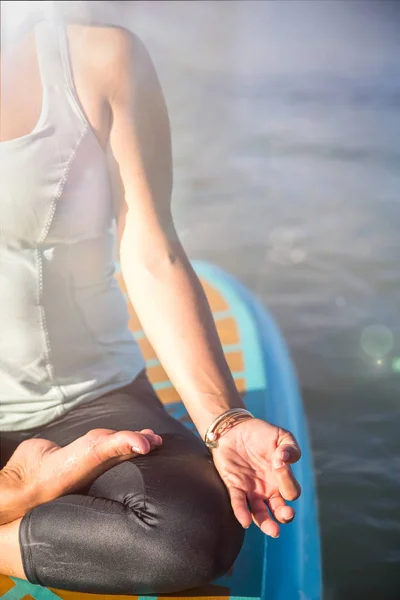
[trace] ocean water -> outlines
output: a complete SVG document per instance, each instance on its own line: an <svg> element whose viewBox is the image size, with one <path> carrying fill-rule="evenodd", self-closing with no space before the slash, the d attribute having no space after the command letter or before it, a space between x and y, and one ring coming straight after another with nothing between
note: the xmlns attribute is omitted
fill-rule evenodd
<svg viewBox="0 0 400 600"><path fill-rule="evenodd" d="M127 22L146 42L157 68L169 107L174 149L174 216L189 257L209 260L227 269L253 290L271 310L286 336L299 376L312 439L318 487L323 553L325 600L398 600L400 596L400 66L400 4L393 2L285 2L135 2Z"/></svg>

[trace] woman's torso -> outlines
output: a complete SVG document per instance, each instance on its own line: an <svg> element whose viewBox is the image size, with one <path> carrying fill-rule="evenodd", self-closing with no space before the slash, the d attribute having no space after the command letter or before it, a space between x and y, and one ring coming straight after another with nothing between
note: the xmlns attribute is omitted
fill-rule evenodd
<svg viewBox="0 0 400 600"><path fill-rule="evenodd" d="M97 77L102 34L93 27L69 26L68 37L61 23L43 21L35 26L35 33L20 44L12 62L3 57L2 112L0 146L0 430L7 431L28 429L48 423L79 403L90 400L132 381L144 366L144 361L129 329L126 303L114 277L114 204L105 151L110 121L101 86L106 77Z"/></svg>

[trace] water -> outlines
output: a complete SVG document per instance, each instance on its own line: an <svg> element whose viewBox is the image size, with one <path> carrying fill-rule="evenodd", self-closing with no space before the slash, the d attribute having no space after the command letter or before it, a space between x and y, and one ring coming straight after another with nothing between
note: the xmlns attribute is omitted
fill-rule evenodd
<svg viewBox="0 0 400 600"><path fill-rule="evenodd" d="M130 24L146 43L156 64L169 106L174 146L174 215L186 250L191 257L211 260L231 272L257 293L276 317L288 341L299 375L312 436L319 494L326 600L400 599L400 447L399 443L400 391L400 316L400 200L400 6L395 2L260 2L139 2L132 11Z"/></svg>

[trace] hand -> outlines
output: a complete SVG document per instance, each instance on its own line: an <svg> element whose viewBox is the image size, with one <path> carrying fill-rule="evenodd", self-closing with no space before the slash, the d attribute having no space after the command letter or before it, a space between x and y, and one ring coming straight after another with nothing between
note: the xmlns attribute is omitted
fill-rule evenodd
<svg viewBox="0 0 400 600"><path fill-rule="evenodd" d="M285 500L291 501L297 499L301 492L300 487L293 474L290 464L299 460L301 452L295 439L290 432L259 419L249 419L236 425L218 440L218 447L212 450L214 463L229 492L234 514L243 527L247 528L253 520L264 533L273 537L279 537L280 528L277 522L285 524L293 520L295 513L294 509L286 504Z"/></svg>
<svg viewBox="0 0 400 600"><path fill-rule="evenodd" d="M0 513L0 525L20 517L34 507L81 488L107 470L120 462L131 459L140 454L146 454L162 443L161 437L148 428L139 432L127 431L116 431L108 429L94 429L64 447L45 439L38 438L25 440L17 448L5 466L0 472L0 488L2 499L2 505Z"/></svg>

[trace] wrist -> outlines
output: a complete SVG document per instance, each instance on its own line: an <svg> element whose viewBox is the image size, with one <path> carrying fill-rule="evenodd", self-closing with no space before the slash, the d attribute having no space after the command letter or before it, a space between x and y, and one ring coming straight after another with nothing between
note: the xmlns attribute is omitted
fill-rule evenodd
<svg viewBox="0 0 400 600"><path fill-rule="evenodd" d="M197 417L195 424L202 440L204 440L206 434L211 424L219 417L229 410L236 408L242 409L246 408L240 396L230 396L229 398L223 397L217 399L213 398L211 403L209 398L203 405L199 404L199 414L194 416Z"/></svg>
<svg viewBox="0 0 400 600"><path fill-rule="evenodd" d="M210 449L214 449L218 447L220 439L229 432L232 428L236 427L241 423L250 419L254 419L255 418L253 414L245 408L232 408L225 411L210 424L205 434L204 439L206 446Z"/></svg>
<svg viewBox="0 0 400 600"><path fill-rule="evenodd" d="M239 393L235 389L235 393L217 395L203 394L197 397L196 402L189 403L182 398L187 409L202 439L204 440L206 433L212 422L228 410L235 408L246 409L245 405Z"/></svg>

